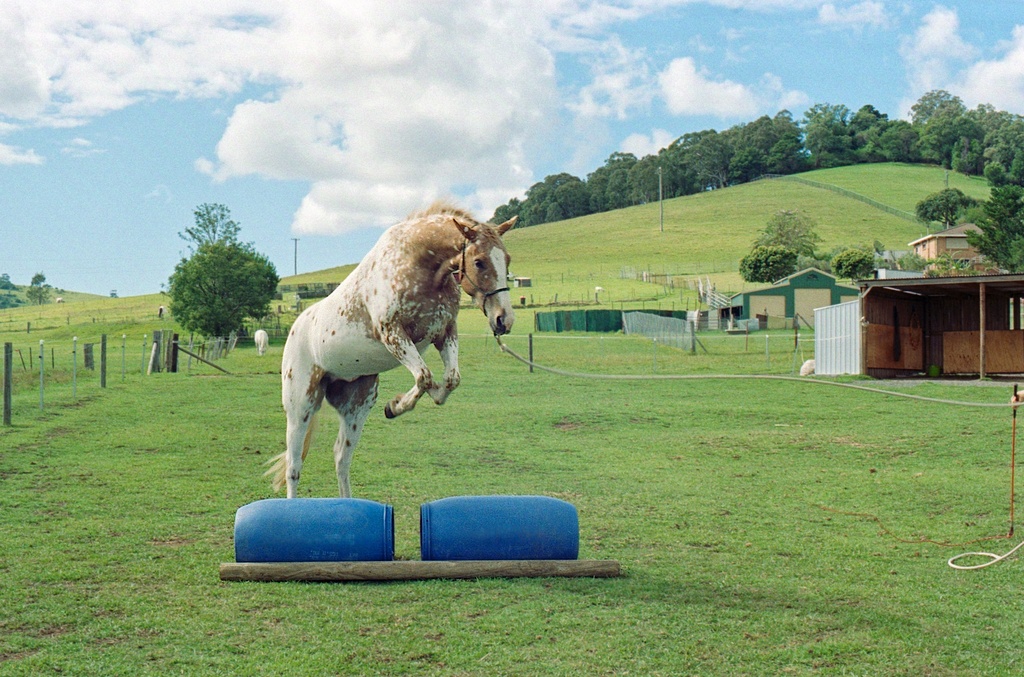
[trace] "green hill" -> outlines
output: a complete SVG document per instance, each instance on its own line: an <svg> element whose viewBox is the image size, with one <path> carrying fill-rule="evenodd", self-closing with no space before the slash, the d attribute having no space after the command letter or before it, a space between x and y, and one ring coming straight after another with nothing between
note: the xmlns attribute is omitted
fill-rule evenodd
<svg viewBox="0 0 1024 677"><path fill-rule="evenodd" d="M737 273L738 263L770 216L780 210L801 210L817 222L823 252L842 246L871 245L877 240L890 250L908 250L908 243L926 233L924 225L895 215L855 198L797 181L781 179L760 181L720 190L664 201L664 229L662 233L659 204L653 203L509 232L506 238L513 260L513 274L533 278L529 292L537 303L548 303L558 292L560 300L590 299L599 285L609 292L602 302L649 297L652 285L623 279L638 270L684 276L709 275L721 291L742 291L745 286ZM797 178L841 188L896 209L912 213L918 201L945 187L946 172L940 168L915 165L880 164L855 166L804 173ZM988 197L987 183L949 172L949 184L979 198Z"/></svg>

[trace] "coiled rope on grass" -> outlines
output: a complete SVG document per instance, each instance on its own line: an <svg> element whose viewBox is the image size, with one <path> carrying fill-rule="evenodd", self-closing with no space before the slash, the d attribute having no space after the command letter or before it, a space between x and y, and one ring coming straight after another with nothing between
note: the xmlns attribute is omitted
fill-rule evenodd
<svg viewBox="0 0 1024 677"><path fill-rule="evenodd" d="M1010 403L990 403L963 401L923 396L854 384L790 376L757 374L751 375L727 374L599 374L564 370L539 364L515 352L496 335L495 338L501 351L530 367L556 375L571 378L607 380L705 380L709 379L728 380L774 380L833 386L926 402L956 406L982 408L994 408L1015 407ZM1023 541L1003 555L985 552L967 552L950 558L947 563L949 567L959 570L978 570L1008 559L1024 545ZM1015 451L1016 429L1016 409L1014 409L1011 461L1010 532L1005 536L996 536L978 540L989 540L1012 537L1013 531ZM987 561L974 565L962 565L955 563L965 557L987 557ZM864 515L879 523L877 516ZM940 545L953 545L925 540Z"/></svg>

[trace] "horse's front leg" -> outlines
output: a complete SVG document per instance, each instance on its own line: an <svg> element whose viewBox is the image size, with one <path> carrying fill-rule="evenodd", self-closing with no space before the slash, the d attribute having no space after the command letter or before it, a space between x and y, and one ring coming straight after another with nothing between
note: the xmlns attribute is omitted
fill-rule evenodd
<svg viewBox="0 0 1024 677"><path fill-rule="evenodd" d="M409 391L394 398L385 406L385 417L394 418L414 408L417 402L422 395L433 390L437 387L434 383L432 374L425 361L419 353L415 345L401 328L391 327L385 327L380 330L381 341L390 353L404 366L411 372L415 380L415 384Z"/></svg>
<svg viewBox="0 0 1024 677"><path fill-rule="evenodd" d="M438 405L443 405L449 394L457 388L461 380L458 362L458 338L453 325L435 345L440 355L445 371L442 383L429 391L432 398Z"/></svg>

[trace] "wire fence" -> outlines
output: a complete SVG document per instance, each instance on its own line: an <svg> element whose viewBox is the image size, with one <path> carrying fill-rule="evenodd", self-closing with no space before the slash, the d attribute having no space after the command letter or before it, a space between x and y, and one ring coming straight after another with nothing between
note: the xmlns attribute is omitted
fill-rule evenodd
<svg viewBox="0 0 1024 677"><path fill-rule="evenodd" d="M807 360L814 358L814 333L803 329L728 334L719 331L688 333L682 341L668 333L658 336L618 333L546 333L504 336L501 340L542 364L572 371L588 371L612 373L635 373L638 369L643 373L659 374L676 373L716 373L797 375ZM480 337L487 344L493 343L493 337Z"/></svg>
<svg viewBox="0 0 1024 677"><path fill-rule="evenodd" d="M111 336L106 335L74 337L70 339L40 340L27 339L16 342L5 342L2 347L2 425L11 426L16 415L27 416L34 409L43 414L48 408L71 404L83 399L97 396L110 385L122 384L150 374L166 371L190 373L200 369L210 372L208 367L226 371L215 362L228 355L241 342L252 343L252 338L233 336L196 341L192 339L180 342L176 333L156 331L151 334Z"/></svg>
<svg viewBox="0 0 1024 677"><path fill-rule="evenodd" d="M916 214L895 208L863 195L834 185L811 180L800 177L789 175L766 174L758 179L775 180L784 180L798 183L830 191L848 198L856 200L900 218L928 228L933 224L919 219ZM939 224L934 224L940 229Z"/></svg>

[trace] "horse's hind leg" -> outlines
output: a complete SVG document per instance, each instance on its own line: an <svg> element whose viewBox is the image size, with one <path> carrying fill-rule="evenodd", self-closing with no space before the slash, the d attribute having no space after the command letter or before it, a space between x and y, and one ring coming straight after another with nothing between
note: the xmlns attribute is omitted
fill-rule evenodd
<svg viewBox="0 0 1024 677"><path fill-rule="evenodd" d="M282 398L287 421L284 479L287 489L287 498L295 498L304 458L308 449L312 432L313 418L320 407L324 396L323 378L325 373L319 367L302 368L300 364L293 363L286 357L282 375ZM279 488L279 483L275 481L275 486Z"/></svg>
<svg viewBox="0 0 1024 677"><path fill-rule="evenodd" d="M325 388L327 401L337 410L340 420L339 432L334 445L334 456L340 495L343 499L351 496L349 469L355 448L361 436L364 424L377 399L378 383L378 376L374 374L361 377L352 381L332 380Z"/></svg>

